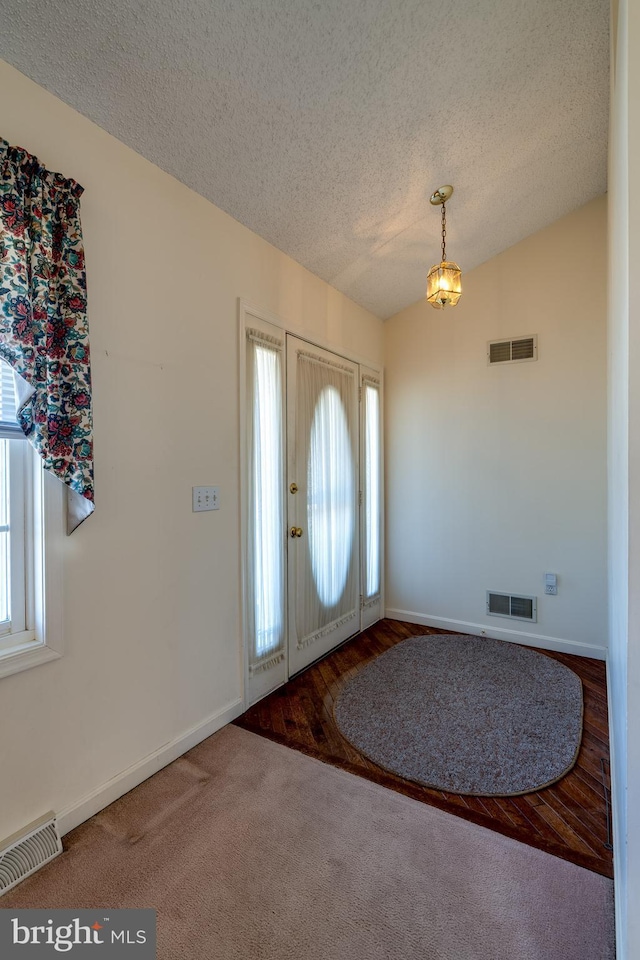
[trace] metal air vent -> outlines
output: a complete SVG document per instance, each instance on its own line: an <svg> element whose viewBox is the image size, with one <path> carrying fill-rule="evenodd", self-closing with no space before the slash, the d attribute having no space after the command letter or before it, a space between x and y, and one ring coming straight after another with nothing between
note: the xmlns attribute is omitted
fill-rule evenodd
<svg viewBox="0 0 640 960"><path fill-rule="evenodd" d="M62 845L57 826L55 814L49 813L25 827L23 831L12 835L0 845L0 896L54 858L62 852Z"/></svg>
<svg viewBox="0 0 640 960"><path fill-rule="evenodd" d="M537 336L529 336L510 340L490 341L487 346L487 359L489 365L537 360Z"/></svg>
<svg viewBox="0 0 640 960"><path fill-rule="evenodd" d="M516 596L505 593L486 591L486 613L489 615L521 620L526 620L530 622L537 622L537 598L532 596Z"/></svg>

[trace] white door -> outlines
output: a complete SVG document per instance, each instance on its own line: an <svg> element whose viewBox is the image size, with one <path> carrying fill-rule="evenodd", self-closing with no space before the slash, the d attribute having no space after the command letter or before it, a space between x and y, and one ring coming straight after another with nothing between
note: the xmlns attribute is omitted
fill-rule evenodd
<svg viewBox="0 0 640 960"><path fill-rule="evenodd" d="M358 396L359 373L357 364L291 336L287 336L287 423L288 607L288 674L292 676L360 630L360 588Z"/></svg>

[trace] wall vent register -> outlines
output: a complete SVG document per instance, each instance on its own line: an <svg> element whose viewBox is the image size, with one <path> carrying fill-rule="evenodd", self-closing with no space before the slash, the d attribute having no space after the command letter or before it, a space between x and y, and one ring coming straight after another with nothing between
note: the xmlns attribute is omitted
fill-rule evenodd
<svg viewBox="0 0 640 960"><path fill-rule="evenodd" d="M516 596L505 593L486 591L486 613L490 615L533 622L537 622L537 598L530 596Z"/></svg>
<svg viewBox="0 0 640 960"><path fill-rule="evenodd" d="M51 812L27 826L23 830L0 842L0 896L60 854L63 850L55 815Z"/></svg>
<svg viewBox="0 0 640 960"><path fill-rule="evenodd" d="M487 359L489 365L530 361L534 361L538 359L537 342L537 336L529 336L516 339L492 341L487 344Z"/></svg>

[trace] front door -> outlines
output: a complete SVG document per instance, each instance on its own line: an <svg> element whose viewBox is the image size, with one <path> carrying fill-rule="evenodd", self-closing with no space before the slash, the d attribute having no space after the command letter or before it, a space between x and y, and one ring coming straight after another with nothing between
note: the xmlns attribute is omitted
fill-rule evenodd
<svg viewBox="0 0 640 960"><path fill-rule="evenodd" d="M287 459L288 575L288 656L290 677L360 630L359 543L358 398L358 366L343 358L287 335Z"/></svg>

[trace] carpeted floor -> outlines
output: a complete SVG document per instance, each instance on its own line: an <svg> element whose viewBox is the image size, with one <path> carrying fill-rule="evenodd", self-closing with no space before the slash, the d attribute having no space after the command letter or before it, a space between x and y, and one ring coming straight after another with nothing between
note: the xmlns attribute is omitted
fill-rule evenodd
<svg viewBox="0 0 640 960"><path fill-rule="evenodd" d="M158 911L158 958L166 960L478 960L614 960L612 883L607 879L229 725L64 838L66 853L2 898L1 907L155 907Z"/></svg>
<svg viewBox="0 0 640 960"><path fill-rule="evenodd" d="M535 651L515 644L485 637L451 634L411 637L379 656L346 682L335 704L335 720L342 734L365 756L397 775L435 789L479 796L510 796L537 791L563 777L577 759L582 734L583 704L581 679L566 666Z"/></svg>

